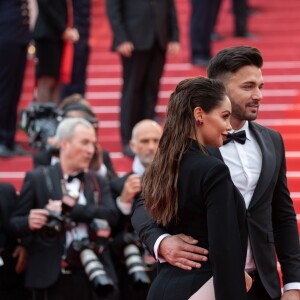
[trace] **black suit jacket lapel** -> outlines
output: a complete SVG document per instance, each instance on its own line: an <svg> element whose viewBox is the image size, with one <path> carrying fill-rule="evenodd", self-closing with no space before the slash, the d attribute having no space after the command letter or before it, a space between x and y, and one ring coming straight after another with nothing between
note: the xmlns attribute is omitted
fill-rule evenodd
<svg viewBox="0 0 300 300"><path fill-rule="evenodd" d="M209 154L223 161L224 162L223 158L219 149L219 148L214 147L210 146L207 146L207 151L208 149Z"/></svg>
<svg viewBox="0 0 300 300"><path fill-rule="evenodd" d="M262 166L260 175L249 206L249 209L258 201L265 192L273 176L275 169L275 165L274 158L276 157L275 153L276 149L275 148L272 140L267 130L263 127L258 125L259 124L249 122L249 128L253 133L260 147L262 154Z"/></svg>

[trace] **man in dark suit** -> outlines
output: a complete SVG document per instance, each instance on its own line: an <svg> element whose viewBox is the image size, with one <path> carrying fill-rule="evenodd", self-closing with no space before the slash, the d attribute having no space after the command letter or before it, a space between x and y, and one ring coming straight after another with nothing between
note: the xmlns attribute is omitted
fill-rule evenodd
<svg viewBox="0 0 300 300"><path fill-rule="evenodd" d="M25 279L25 285L33 290L33 299L47 299L51 300L78 299L115 299L116 294L112 293L111 298L105 298L103 294L97 295L93 290L82 266L83 262L82 256L84 247L79 247L86 242L93 241L101 244L99 249L93 249L94 253L102 253L97 257L102 263L107 276L113 280L100 285L107 288L115 285L117 281L107 245L107 241L94 240L89 225L96 219L105 219L110 226L114 226L118 219L118 213L110 193L109 187L105 180L92 172L86 171L95 151L96 135L93 126L86 120L79 118L70 118L62 121L57 130L57 137L60 148L60 163L46 168L39 168L32 172L27 173L20 195L20 199L10 223L11 231L18 237L23 238L28 250L28 262ZM50 227L50 214L55 213L63 217L63 223L59 222Z"/></svg>
<svg viewBox="0 0 300 300"><path fill-rule="evenodd" d="M30 40L29 27L29 16L27 0L4 0L0 2L0 90L0 157L10 157L17 155L24 154L21 148L15 144L15 139L17 115L17 109L22 88L23 78L26 64L27 52L27 46Z"/></svg>
<svg viewBox="0 0 300 300"><path fill-rule="evenodd" d="M124 149L123 150L124 154L133 156L129 146L129 142L132 130L134 125L141 120L146 119L153 119L155 116L155 108L157 101L159 88L159 84L166 58L166 53L167 49L171 53L177 53L179 49L179 36L174 0L107 0L106 2L108 15L114 36L112 49L120 54L123 68L123 79L122 96L120 104L121 110L120 116L121 128L121 136Z"/></svg>
<svg viewBox="0 0 300 300"><path fill-rule="evenodd" d="M208 77L221 79L225 85L227 94L232 104L231 124L234 131L238 131L240 136L239 142L229 138L228 143L219 149L209 149L211 153L224 161L230 169L231 176L234 183L243 195L247 209L247 223L249 239L246 264L245 268L254 278L253 285L248 294L248 299L257 300L277 299L286 300L300 300L300 260L299 237L295 212L287 187L285 153L281 135L277 132L253 122L257 117L262 94L263 80L261 69L263 62L259 49L245 46L238 46L221 50L210 62L208 68ZM203 261L204 250L196 246L197 241L190 237L181 235L177 236L168 236L164 228L159 227L149 219L141 200L132 218L134 227L138 231L141 238L157 258L163 258L173 265L187 270L193 267L201 267L199 262ZM284 292L281 297L280 283L277 269L276 254L280 263L283 276Z"/></svg>
<svg viewBox="0 0 300 300"><path fill-rule="evenodd" d="M26 264L27 253L24 247L18 244L17 240L10 236L8 228L9 220L16 204L17 204L17 195L14 187L10 184L1 182L0 185L0 294L2 300L12 300L27 299L27 292L24 287L23 277Z"/></svg>
<svg viewBox="0 0 300 300"><path fill-rule="evenodd" d="M157 150L158 145L162 132L161 126L157 122L147 119L139 122L134 126L130 143L131 149L135 155L132 167L132 171L119 178L116 178L110 182L112 194L120 213L119 221L117 225L113 230L113 235L116 241L112 244L115 255L114 261L118 271L121 293L121 299L126 300L138 300L146 298L150 282L149 278L140 277L140 280L132 280L128 274L128 268L124 265L125 259L123 254L126 246L130 244L135 244L136 240L136 235L131 225L130 219L135 203L141 192L141 182L142 176L153 160ZM141 248L140 253L145 255L149 262L149 268L148 276L153 277L154 269L154 259L149 261L150 255ZM142 283L140 288L137 284Z"/></svg>

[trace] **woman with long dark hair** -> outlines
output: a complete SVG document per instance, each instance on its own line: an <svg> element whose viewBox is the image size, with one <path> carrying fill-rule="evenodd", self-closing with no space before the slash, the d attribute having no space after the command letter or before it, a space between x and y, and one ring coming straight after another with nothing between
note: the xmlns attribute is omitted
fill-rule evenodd
<svg viewBox="0 0 300 300"><path fill-rule="evenodd" d="M152 218L159 224L165 227L170 234L182 233L192 236L199 241L198 245L209 250L208 261L203 263L201 268L187 271L175 267L167 263L160 264L158 274L149 291L148 299L174 299L179 300L194 299L241 300L246 299L246 288L244 274L246 243L243 232L245 220L245 205L241 195L232 183L228 167L220 160L209 155L207 146L221 147L231 127L230 123L231 103L226 95L224 86L220 81L201 77L184 80L178 84L170 99L164 131L154 160L144 175L143 180L143 195L145 199L145 205Z"/></svg>

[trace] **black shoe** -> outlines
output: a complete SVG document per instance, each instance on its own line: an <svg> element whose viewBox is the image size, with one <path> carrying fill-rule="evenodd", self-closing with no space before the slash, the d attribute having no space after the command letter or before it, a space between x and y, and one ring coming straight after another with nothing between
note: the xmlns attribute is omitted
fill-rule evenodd
<svg viewBox="0 0 300 300"><path fill-rule="evenodd" d="M16 144L15 143L13 150L16 153L14 154L20 156L31 155L31 153L23 149L20 145Z"/></svg>
<svg viewBox="0 0 300 300"><path fill-rule="evenodd" d="M196 58L192 60L192 64L195 66L203 68L206 68L207 67L210 60L211 59L201 58Z"/></svg>
<svg viewBox="0 0 300 300"><path fill-rule="evenodd" d="M235 37L243 38L252 39L257 39L257 36L248 31L244 31L246 32L237 32L235 33Z"/></svg>
<svg viewBox="0 0 300 300"><path fill-rule="evenodd" d="M15 152L8 147L4 145L1 145L0 143L0 158L8 158L13 157L15 156Z"/></svg>
<svg viewBox="0 0 300 300"><path fill-rule="evenodd" d="M129 144L126 144L123 149L123 154L129 157L134 157L135 155L132 151Z"/></svg>
<svg viewBox="0 0 300 300"><path fill-rule="evenodd" d="M225 39L225 37L216 32L212 32L210 36L211 41L220 41Z"/></svg>

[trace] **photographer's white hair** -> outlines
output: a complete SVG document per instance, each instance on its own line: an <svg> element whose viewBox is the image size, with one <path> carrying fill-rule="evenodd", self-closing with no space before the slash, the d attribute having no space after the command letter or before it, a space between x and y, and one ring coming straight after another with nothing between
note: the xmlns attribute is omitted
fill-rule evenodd
<svg viewBox="0 0 300 300"><path fill-rule="evenodd" d="M79 125L82 125L83 127L90 128L94 130L94 128L92 124L86 120L82 118L64 118L60 123L57 128L55 137L58 144L60 144L62 140L70 140L72 137L74 133L75 128Z"/></svg>

